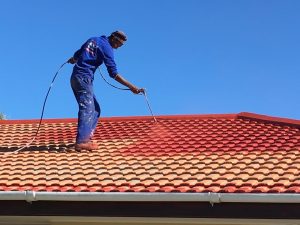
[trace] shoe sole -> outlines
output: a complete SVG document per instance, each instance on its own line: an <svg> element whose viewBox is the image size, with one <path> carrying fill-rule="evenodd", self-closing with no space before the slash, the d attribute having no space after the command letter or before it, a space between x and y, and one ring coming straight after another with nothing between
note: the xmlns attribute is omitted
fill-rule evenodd
<svg viewBox="0 0 300 225"><path fill-rule="evenodd" d="M78 151L86 150L89 151L98 150L98 148L85 148L79 147L75 147L75 150Z"/></svg>

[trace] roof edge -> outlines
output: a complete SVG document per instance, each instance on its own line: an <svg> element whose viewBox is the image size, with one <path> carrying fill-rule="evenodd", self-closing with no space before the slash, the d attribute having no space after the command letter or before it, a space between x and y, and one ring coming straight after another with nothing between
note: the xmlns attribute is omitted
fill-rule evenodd
<svg viewBox="0 0 300 225"><path fill-rule="evenodd" d="M282 125L294 126L295 127L300 128L300 120L286 118L276 117L259 114L252 113L246 112L242 112L237 114L237 118L242 119L248 119L255 120L260 122L264 122L275 123Z"/></svg>
<svg viewBox="0 0 300 225"><path fill-rule="evenodd" d="M290 193L277 194L269 193L217 193L213 192L203 193L166 193L162 192L146 193L113 192L47 192L25 191L0 191L0 200L23 200L28 202L39 201L114 201L137 202L145 202L149 201L162 202L210 202L211 204L216 203L229 202L252 203L300 203L300 194Z"/></svg>

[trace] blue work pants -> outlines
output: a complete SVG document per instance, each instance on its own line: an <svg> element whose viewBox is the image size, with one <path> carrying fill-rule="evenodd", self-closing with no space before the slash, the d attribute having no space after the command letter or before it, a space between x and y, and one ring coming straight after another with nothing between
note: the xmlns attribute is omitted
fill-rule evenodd
<svg viewBox="0 0 300 225"><path fill-rule="evenodd" d="M78 118L78 122L76 142L78 144L82 143L87 142L91 139L93 135L97 125L101 110L93 91L93 80L92 76L88 75L76 74L73 73L71 77L71 86L75 97L79 107Z"/></svg>

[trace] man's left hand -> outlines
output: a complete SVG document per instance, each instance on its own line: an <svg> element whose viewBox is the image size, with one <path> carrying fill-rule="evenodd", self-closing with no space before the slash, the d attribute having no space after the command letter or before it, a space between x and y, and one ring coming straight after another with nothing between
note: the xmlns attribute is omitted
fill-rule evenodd
<svg viewBox="0 0 300 225"><path fill-rule="evenodd" d="M77 60L73 57L71 57L67 62L71 64L73 64L77 63Z"/></svg>

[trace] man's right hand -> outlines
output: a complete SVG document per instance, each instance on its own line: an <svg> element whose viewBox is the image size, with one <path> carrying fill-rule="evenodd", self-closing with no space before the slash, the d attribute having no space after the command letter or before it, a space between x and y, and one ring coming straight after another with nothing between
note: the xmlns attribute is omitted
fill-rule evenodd
<svg viewBox="0 0 300 225"><path fill-rule="evenodd" d="M123 85L127 87L135 94L143 93L146 91L142 88L139 88L132 84L126 80L119 74L118 73L115 77L115 80L122 84Z"/></svg>
<svg viewBox="0 0 300 225"><path fill-rule="evenodd" d="M142 88L138 88L134 86L129 89L135 94L143 93L146 91Z"/></svg>
<svg viewBox="0 0 300 225"><path fill-rule="evenodd" d="M139 91L139 93L145 94L145 89L144 88L140 88Z"/></svg>
<svg viewBox="0 0 300 225"><path fill-rule="evenodd" d="M71 64L73 64L77 63L77 59L76 59L73 57L71 57L67 62Z"/></svg>

